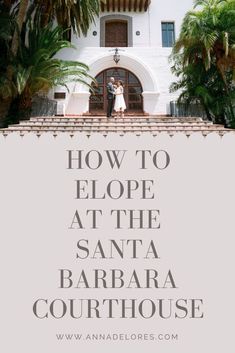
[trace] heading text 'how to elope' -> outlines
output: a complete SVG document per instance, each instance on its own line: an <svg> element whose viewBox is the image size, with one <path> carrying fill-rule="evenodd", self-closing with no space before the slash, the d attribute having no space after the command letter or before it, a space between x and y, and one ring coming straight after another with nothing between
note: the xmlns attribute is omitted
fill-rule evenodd
<svg viewBox="0 0 235 353"><path fill-rule="evenodd" d="M147 239L146 231L152 229L160 233L161 225L161 214L160 209L144 207L129 208L128 200L135 200L137 205L147 205L148 200L156 200L156 179L138 179L129 174L126 179L109 178L115 174L115 170L120 170L128 164L136 167L144 172L150 170L154 172L150 174L155 176L155 171L162 172L170 166L171 158L166 150L136 150L134 154L127 150L91 150L87 152L82 150L67 150L67 172L86 170L89 178L73 180L74 186L74 193L72 197L78 200L78 207L71 216L68 226L68 231L76 232L79 236L74 249L74 260L76 265L76 270L69 268L61 268L57 270L58 280L58 290L62 293L69 290L73 293L85 290L87 294L85 298L57 298L53 299L41 298L34 301L33 312L37 319L61 319L65 318L78 319L111 319L118 318L123 319L136 318L149 319L153 318L168 319L190 319L203 318L203 298L176 298L168 293L175 293L179 287L173 269L159 270L162 259L156 239ZM112 238L108 239L102 237L102 228L107 219L111 224ZM93 177L95 171L102 169L104 164L109 168L110 174L104 174L102 181ZM83 200L99 200L99 207L95 209L83 207ZM125 238L119 234L125 230L142 232L142 236ZM112 297L97 298L99 291L113 293ZM103 207L107 200L112 200L110 209L105 212ZM79 237L85 229L90 229L89 238ZM99 260L99 268L89 268L88 264ZM116 200L122 200L123 208L114 208ZM142 289L149 290L151 297L141 295ZM129 261L129 266L123 269L122 261ZM98 239L94 238L92 232L101 234ZM117 260L120 264L120 268L111 264ZM159 298L158 293L163 290L165 295ZM91 292L93 297L88 297ZM130 298L130 293L134 296ZM166 298L166 293L170 296Z"/></svg>

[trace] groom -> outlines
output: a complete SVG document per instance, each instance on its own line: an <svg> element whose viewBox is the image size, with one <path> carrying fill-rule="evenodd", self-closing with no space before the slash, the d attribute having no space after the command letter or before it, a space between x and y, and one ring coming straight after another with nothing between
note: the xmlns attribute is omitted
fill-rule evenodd
<svg viewBox="0 0 235 353"><path fill-rule="evenodd" d="M114 84L115 80L114 77L110 77L109 81L107 85L107 97L108 101L107 110L107 117L111 117L112 115L113 108L114 104L115 96L115 91Z"/></svg>

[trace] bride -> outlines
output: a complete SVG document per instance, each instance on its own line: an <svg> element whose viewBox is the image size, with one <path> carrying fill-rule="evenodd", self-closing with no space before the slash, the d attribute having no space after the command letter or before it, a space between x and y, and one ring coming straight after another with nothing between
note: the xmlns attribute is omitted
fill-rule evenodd
<svg viewBox="0 0 235 353"><path fill-rule="evenodd" d="M123 94L124 94L123 82L120 79L117 83L116 89L115 92L115 102L114 109L117 113L117 117L119 117L123 118L124 116L124 111L126 108L126 106Z"/></svg>

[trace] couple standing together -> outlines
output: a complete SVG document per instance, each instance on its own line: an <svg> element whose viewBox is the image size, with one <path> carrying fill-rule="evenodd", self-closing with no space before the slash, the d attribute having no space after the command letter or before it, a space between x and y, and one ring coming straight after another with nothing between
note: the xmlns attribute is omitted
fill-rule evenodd
<svg viewBox="0 0 235 353"><path fill-rule="evenodd" d="M117 113L117 117L124 117L124 111L126 108L126 106L123 94L124 94L124 90L122 81L121 80L117 81L117 84L115 84L115 79L111 76L107 85L107 97L108 101L107 112L107 117L112 117L112 113L114 109Z"/></svg>

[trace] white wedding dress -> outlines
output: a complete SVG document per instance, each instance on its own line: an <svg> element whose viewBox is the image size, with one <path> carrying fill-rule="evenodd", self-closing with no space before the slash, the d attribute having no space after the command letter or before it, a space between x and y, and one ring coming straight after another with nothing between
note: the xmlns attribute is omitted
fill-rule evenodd
<svg viewBox="0 0 235 353"><path fill-rule="evenodd" d="M120 86L116 88L115 95L115 99L114 110L117 112L121 110L122 111L124 111L126 108L126 106L123 94L124 92L123 88L124 87Z"/></svg>

